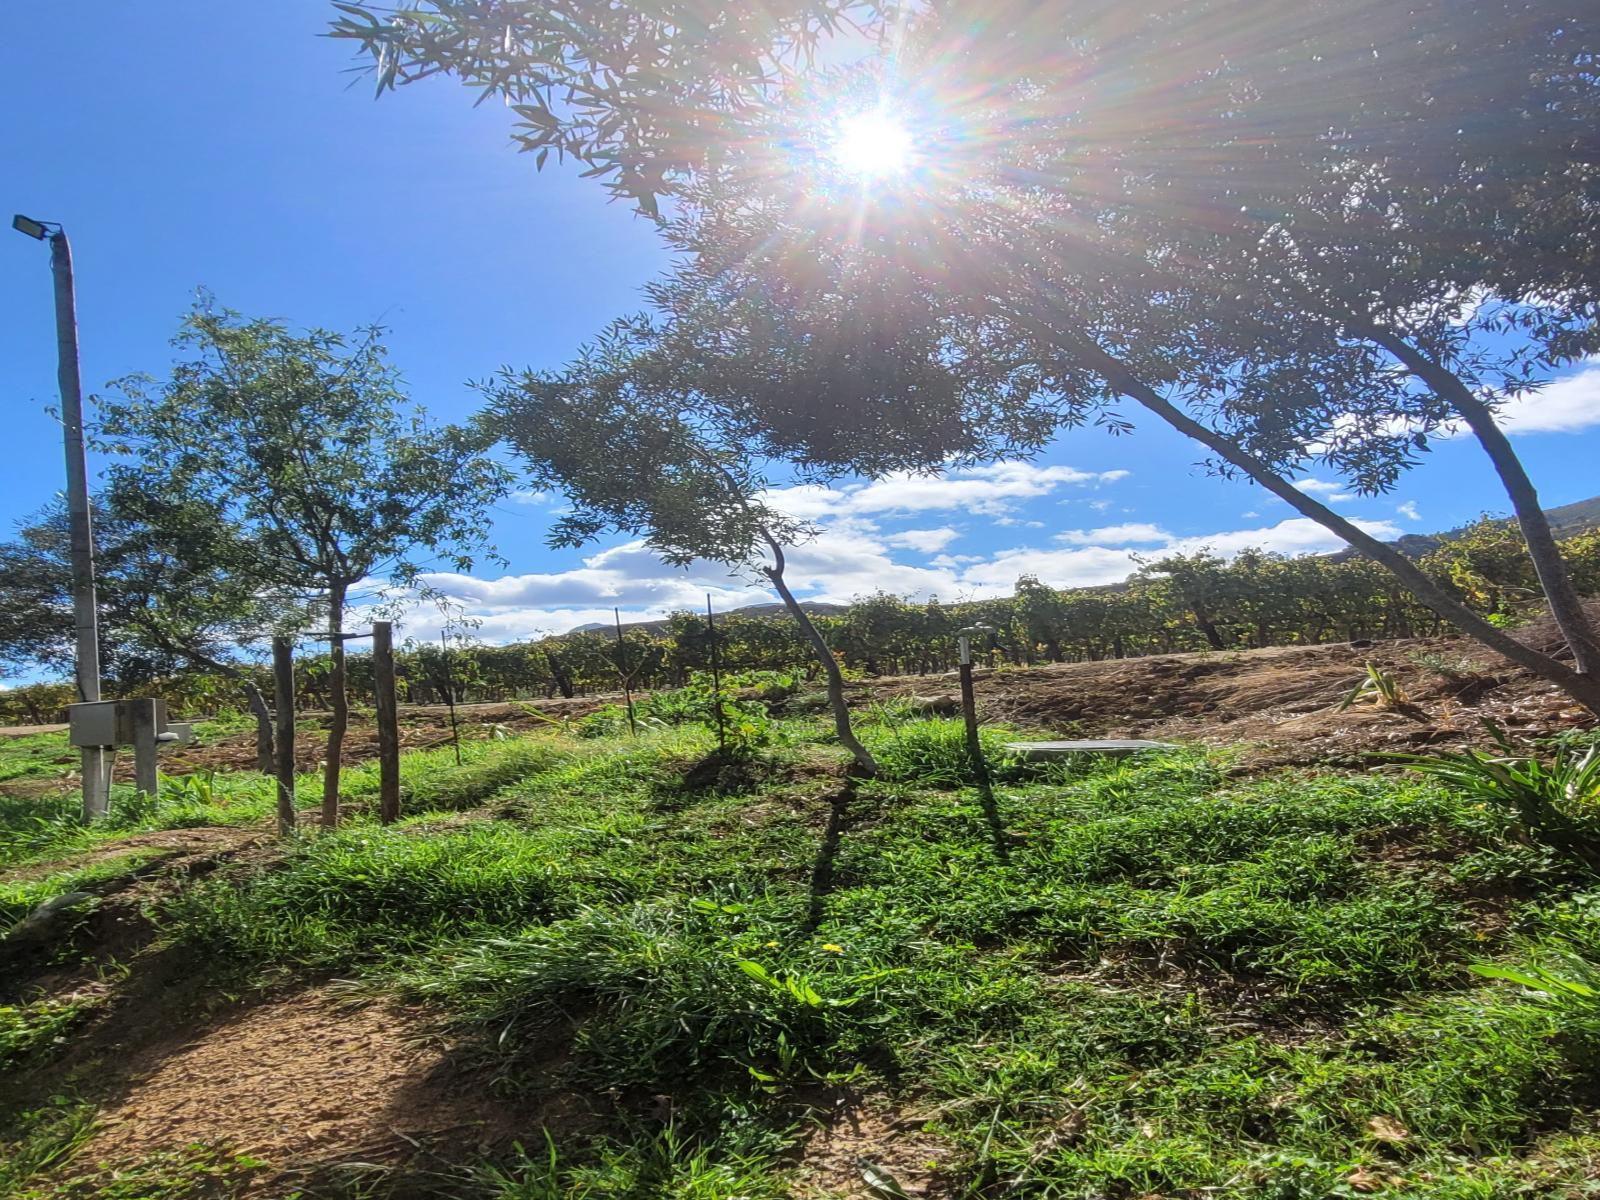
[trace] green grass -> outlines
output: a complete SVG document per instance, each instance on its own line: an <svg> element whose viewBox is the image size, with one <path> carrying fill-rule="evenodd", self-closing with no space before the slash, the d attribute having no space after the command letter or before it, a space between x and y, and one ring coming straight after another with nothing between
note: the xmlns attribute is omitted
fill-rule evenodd
<svg viewBox="0 0 1600 1200"><path fill-rule="evenodd" d="M1065 1198L1163 1196L1308 1198L1385 1194L1453 1199L1559 1194L1582 1186L1600 1149L1594 1080L1600 1061L1600 1007L1578 989L1558 996L1470 974L1474 961L1541 962L1573 979L1600 956L1600 889L1581 861L1529 842L1507 811L1406 775L1295 772L1231 781L1208 756L1188 752L1043 770L998 761L997 813L988 813L968 786L959 722L876 721L869 732L886 778L849 789L811 765L831 752L820 726L787 721L760 783L735 793L687 783L712 745L699 730L574 741L552 736L475 747L460 768L449 750L407 757L408 820L388 829L359 819L336 835L299 837L272 870L226 869L190 886L159 915L167 931L230 981L334 974L435 1006L504 1090L535 1095L554 1087L592 1099L601 1128L581 1135L524 1130L523 1149L487 1165L452 1163L448 1194L494 1197L778 1197L791 1188L797 1139L838 1096L866 1094L924 1116L955 1194ZM351 795L362 801L376 784L352 771Z"/></svg>

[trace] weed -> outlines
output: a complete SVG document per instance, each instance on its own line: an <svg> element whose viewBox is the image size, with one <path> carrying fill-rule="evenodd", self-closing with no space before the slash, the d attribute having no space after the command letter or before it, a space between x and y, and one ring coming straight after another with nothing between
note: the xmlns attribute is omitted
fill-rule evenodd
<svg viewBox="0 0 1600 1200"><path fill-rule="evenodd" d="M1560 744L1547 764L1533 751L1521 749L1492 723L1488 726L1498 745L1499 754L1486 754L1472 749L1458 753L1393 756L1415 773L1438 781L1469 798L1499 810L1515 820L1523 836L1540 840L1565 852L1588 859L1595 857L1596 836L1600 833L1600 748Z"/></svg>
<svg viewBox="0 0 1600 1200"><path fill-rule="evenodd" d="M1366 674L1344 698L1336 708L1335 712L1343 712L1364 701L1373 700L1380 709L1394 711L1403 710L1409 706L1408 699L1395 676L1371 663L1365 665Z"/></svg>

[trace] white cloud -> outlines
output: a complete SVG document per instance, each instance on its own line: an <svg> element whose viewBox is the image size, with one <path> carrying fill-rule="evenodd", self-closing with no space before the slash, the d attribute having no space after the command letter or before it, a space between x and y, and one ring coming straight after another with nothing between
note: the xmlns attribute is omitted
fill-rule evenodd
<svg viewBox="0 0 1600 1200"><path fill-rule="evenodd" d="M1113 544L1159 542L1170 540L1172 535L1150 523L1126 523L1089 530L1071 530L1055 535L1055 540L1075 545Z"/></svg>
<svg viewBox="0 0 1600 1200"><path fill-rule="evenodd" d="M961 511L996 517L1009 515L1020 501L1046 496L1063 486L1086 486L1116 482L1128 476L1127 470L1091 472L1064 465L1041 465L1023 462L1002 462L950 473L922 475L899 473L863 484L851 484L836 488L810 484L767 491L761 498L783 512L801 519L946 511Z"/></svg>
<svg viewBox="0 0 1600 1200"><path fill-rule="evenodd" d="M888 545L929 554L938 553L961 535L956 529L947 526L933 529L914 529L904 530L888 535L885 540Z"/></svg>
<svg viewBox="0 0 1600 1200"><path fill-rule="evenodd" d="M544 490L519 490L511 493L510 498L514 503L529 505L542 505L550 502L553 498L552 493Z"/></svg>
<svg viewBox="0 0 1600 1200"><path fill-rule="evenodd" d="M1399 515L1411 521L1418 521L1422 518L1415 502L1407 501L1401 503L1396 506L1396 510Z"/></svg>
<svg viewBox="0 0 1600 1200"><path fill-rule="evenodd" d="M1537 391L1508 402L1499 412L1496 422L1510 435L1580 431L1600 425L1600 362L1591 361L1573 374L1557 380Z"/></svg>
<svg viewBox="0 0 1600 1200"><path fill-rule="evenodd" d="M1013 546L985 555L935 553L960 535L951 526L884 533L867 518L841 513L812 541L788 549L789 585L804 599L843 603L878 590L920 601L934 595L950 600L1010 593L1019 575L1033 575L1053 586L1084 586L1117 582L1137 569L1136 556L1207 549L1227 557L1252 547L1289 554L1324 553L1342 548L1341 541L1308 519L1295 518L1264 526L1177 538L1149 523L1130 523L1062 533L1057 547ZM424 578L479 623L475 635L487 642L515 641L610 621L613 605L621 609L625 620L655 619L679 609L702 609L708 592L719 611L772 600L769 590L716 564L695 563L686 568L669 568L640 541L630 541L592 553L570 570L483 578L441 572ZM441 618L432 604L419 605L402 626L404 636L436 637ZM1382 539L1400 536L1400 528L1386 521L1357 521L1361 528ZM924 559L920 563L899 561L895 555L908 552Z"/></svg>
<svg viewBox="0 0 1600 1200"><path fill-rule="evenodd" d="M1342 483L1308 478L1302 480L1294 481L1293 486L1303 492L1313 495L1331 495L1340 492L1343 487Z"/></svg>

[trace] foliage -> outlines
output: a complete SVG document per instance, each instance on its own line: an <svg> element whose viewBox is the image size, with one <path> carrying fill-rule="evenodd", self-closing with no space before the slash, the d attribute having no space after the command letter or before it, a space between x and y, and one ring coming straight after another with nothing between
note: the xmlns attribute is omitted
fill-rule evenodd
<svg viewBox="0 0 1600 1200"><path fill-rule="evenodd" d="M115 398L100 399L97 441L114 458L107 474L113 503L161 543L224 547L212 557L230 576L271 595L285 593L320 609L329 646L330 723L323 815L329 825L337 822L339 756L347 715L342 618L351 590L366 579L385 576L409 586L419 577L412 555L423 549L464 571L483 542L489 507L509 489L509 472L485 454L490 441L469 428L429 426L418 413L405 417L398 373L388 362L378 329L365 330L351 340L321 329L295 334L277 321L244 318L202 300L187 317L173 344L187 356L163 384L141 376L120 380Z"/></svg>
<svg viewBox="0 0 1600 1200"><path fill-rule="evenodd" d="M1387 710L1404 709L1409 703L1399 683L1391 673L1369 662L1365 667L1365 675L1335 708L1341 713L1366 700L1372 700L1380 707Z"/></svg>
<svg viewBox="0 0 1600 1200"><path fill-rule="evenodd" d="M885 778L930 787L959 787L976 783L976 775L966 741L965 725L958 719L913 719L896 720L892 718L875 723L873 745ZM1016 734L991 726L980 727L980 740L990 772L1003 771L1010 757L1005 748L1006 741L1016 739Z"/></svg>
<svg viewBox="0 0 1600 1200"><path fill-rule="evenodd" d="M1496 807L1515 819L1526 836L1548 843L1569 854L1593 860L1600 851L1600 747L1559 744L1547 763L1534 751L1516 746L1496 725L1488 725L1497 743L1497 753L1468 750L1458 753L1394 756L1413 772L1437 780L1482 803Z"/></svg>
<svg viewBox="0 0 1600 1200"><path fill-rule="evenodd" d="M45 1048L62 1044L66 1041L65 1034L94 1003L88 999L45 999L21 1005L0 1005L0 1070L10 1071L18 1068L29 1058Z"/></svg>

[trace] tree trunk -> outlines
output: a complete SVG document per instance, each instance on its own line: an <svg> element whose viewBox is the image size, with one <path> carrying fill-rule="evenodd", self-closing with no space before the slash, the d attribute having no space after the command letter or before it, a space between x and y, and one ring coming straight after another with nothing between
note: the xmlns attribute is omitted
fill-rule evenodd
<svg viewBox="0 0 1600 1200"><path fill-rule="evenodd" d="M1131 373L1122 363L1091 340L1073 336L1050 335L1065 351L1092 365L1112 386L1185 435L1199 442L1305 516L1333 532L1368 557L1387 567L1413 595L1472 637L1567 693L1590 711L1600 716L1600 680L1573 670L1509 636L1444 591L1401 552L1365 532L1297 488L1236 443L1188 416Z"/></svg>
<svg viewBox="0 0 1600 1200"><path fill-rule="evenodd" d="M781 547L770 536L766 539L774 555L774 565L765 569L765 573L773 584L786 608L797 623L811 646L824 674L837 737L852 756L859 769L869 777L878 775L878 767L872 755L855 735L844 693L844 680L838 664L826 642L788 587L784 578L785 560Z"/></svg>
<svg viewBox="0 0 1600 1200"><path fill-rule="evenodd" d="M342 747L348 724L349 709L346 688L345 651L343 641L343 614L347 585L339 582L330 589L329 600L328 633L330 640L330 667L328 681L330 711L322 809L322 826L326 831L337 827L340 814L340 778Z"/></svg>
<svg viewBox="0 0 1600 1200"><path fill-rule="evenodd" d="M563 698L572 699L576 693L571 675L553 652L547 649L545 653L556 686Z"/></svg>
<svg viewBox="0 0 1600 1200"><path fill-rule="evenodd" d="M242 686L247 702L256 722L257 769L264 774L273 774L275 769L274 750L273 714L260 690L253 682L245 681Z"/></svg>
<svg viewBox="0 0 1600 1200"><path fill-rule="evenodd" d="M1490 459L1513 506L1519 526L1554 621L1573 654L1576 673L1592 676L1600 662L1600 652L1593 628L1583 608L1533 484L1504 432L1498 427L1493 414L1455 373L1435 362L1400 337L1379 329L1368 334L1461 415Z"/></svg>

